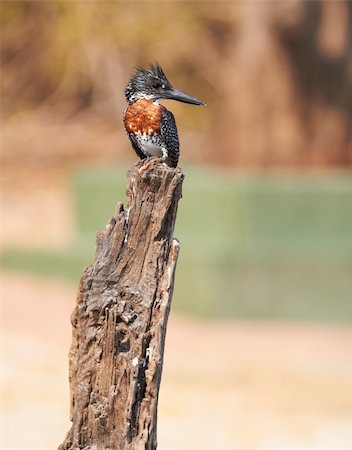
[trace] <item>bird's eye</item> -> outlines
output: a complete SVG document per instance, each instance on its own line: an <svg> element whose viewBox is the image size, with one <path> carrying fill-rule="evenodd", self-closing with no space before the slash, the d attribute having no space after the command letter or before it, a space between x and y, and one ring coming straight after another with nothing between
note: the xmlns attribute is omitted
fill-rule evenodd
<svg viewBox="0 0 352 450"><path fill-rule="evenodd" d="M161 85L162 89L165 89L167 87L165 86L167 85L163 84Z"/></svg>

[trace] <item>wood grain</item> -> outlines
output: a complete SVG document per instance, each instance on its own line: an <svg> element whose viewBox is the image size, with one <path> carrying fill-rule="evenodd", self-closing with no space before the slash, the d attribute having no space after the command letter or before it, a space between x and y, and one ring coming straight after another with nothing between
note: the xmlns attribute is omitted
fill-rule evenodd
<svg viewBox="0 0 352 450"><path fill-rule="evenodd" d="M178 202L181 196L183 175L180 169L172 169L156 159L137 162L128 173L127 208L118 203L115 213L104 231L97 234L96 256L94 264L85 269L80 282L76 306L71 317L73 332L70 361L71 415L72 426L59 449L124 450L155 449L157 445L156 435L158 395L162 371L165 335L172 296L179 245L173 234Z"/></svg>

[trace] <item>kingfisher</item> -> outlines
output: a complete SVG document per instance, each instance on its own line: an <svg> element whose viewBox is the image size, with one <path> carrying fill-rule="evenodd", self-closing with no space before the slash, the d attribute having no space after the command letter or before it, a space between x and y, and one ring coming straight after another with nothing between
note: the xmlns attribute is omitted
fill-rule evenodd
<svg viewBox="0 0 352 450"><path fill-rule="evenodd" d="M161 99L170 99L195 105L205 105L202 101L174 88L167 78L163 70L159 64L154 64L148 69L137 67L135 73L130 80L125 90L125 95L129 105L124 112L123 120L125 128L133 148L137 155L142 159L150 157L157 157L172 167L177 167L179 156L179 142L177 129L174 116L171 112L159 103Z"/></svg>

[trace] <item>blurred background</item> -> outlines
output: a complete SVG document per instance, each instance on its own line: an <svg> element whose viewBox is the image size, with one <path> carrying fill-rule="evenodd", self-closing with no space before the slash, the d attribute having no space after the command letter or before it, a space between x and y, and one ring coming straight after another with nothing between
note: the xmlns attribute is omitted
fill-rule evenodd
<svg viewBox="0 0 352 450"><path fill-rule="evenodd" d="M124 89L135 68L159 61L174 86L207 102L205 109L168 101L164 104L174 113L179 130L181 147L180 165L186 175L174 235L182 242L170 319L159 411L159 448L188 450L347 449L352 448L352 271L352 2L346 1L153 1L133 2L1 1L1 205L2 374L1 449L52 449L62 442L69 427L68 361L71 327L69 321L82 268L94 261L95 233L105 227L118 200L125 201L126 171L137 160L123 129Z"/></svg>

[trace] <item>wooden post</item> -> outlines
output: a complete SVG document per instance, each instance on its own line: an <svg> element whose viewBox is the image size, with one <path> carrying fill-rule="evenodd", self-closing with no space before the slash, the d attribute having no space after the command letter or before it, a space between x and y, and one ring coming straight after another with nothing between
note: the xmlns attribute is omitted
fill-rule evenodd
<svg viewBox="0 0 352 450"><path fill-rule="evenodd" d="M156 449L157 404L163 361L164 344L168 317L172 296L175 270L179 249L178 241L172 238L178 203L181 196L183 175L180 169L173 169L155 159L135 163L128 173L127 208L118 203L115 213L104 231L97 234L96 256L94 264L86 268L81 278L76 307L72 315L73 339L70 352L71 428L59 449L110 450L142 450Z"/></svg>

